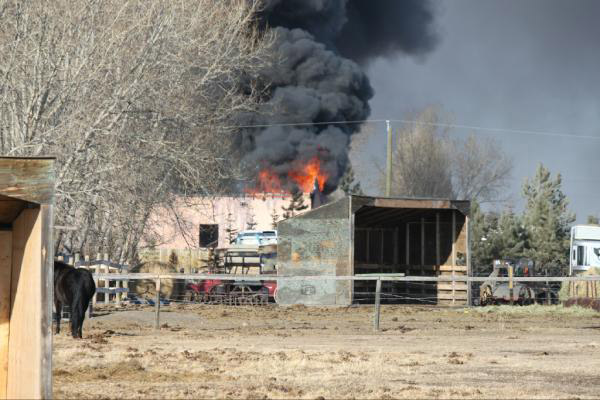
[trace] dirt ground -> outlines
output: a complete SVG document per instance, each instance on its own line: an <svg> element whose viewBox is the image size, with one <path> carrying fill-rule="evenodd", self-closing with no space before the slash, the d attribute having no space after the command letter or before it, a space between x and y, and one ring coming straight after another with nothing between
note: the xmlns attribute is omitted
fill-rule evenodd
<svg viewBox="0 0 600 400"><path fill-rule="evenodd" d="M458 310L411 306L382 306L381 332L375 333L372 326L372 306L345 308L187 306L172 305L161 309L161 331L153 330L154 313L152 308L99 309L95 318L85 321L83 341L71 339L65 330L54 338L54 394L56 398L345 398L597 398L600 394L600 312L559 306L497 307Z"/></svg>

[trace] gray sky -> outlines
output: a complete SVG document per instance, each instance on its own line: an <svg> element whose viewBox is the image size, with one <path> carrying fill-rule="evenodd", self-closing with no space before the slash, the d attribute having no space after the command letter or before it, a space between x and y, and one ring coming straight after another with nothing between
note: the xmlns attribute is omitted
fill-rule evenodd
<svg viewBox="0 0 600 400"><path fill-rule="evenodd" d="M559 172L563 175L563 188L580 223L590 214L600 215L600 83L600 0L451 0L438 4L437 28L441 39L436 49L422 60L402 56L394 59L380 59L369 65L368 74L376 93L371 103L373 119L403 119L407 113L434 104L453 114L455 123L464 125L592 136L598 139L528 135L521 133L474 131L483 136L493 135L514 159L514 170L507 196L517 208L521 209L520 188L524 177L533 175L540 161L554 173ZM383 124L372 126L382 132L369 147L374 157L384 156L383 148L385 140ZM366 178L368 171L357 171L365 187L372 187ZM451 135L464 135L473 131L453 129Z"/></svg>

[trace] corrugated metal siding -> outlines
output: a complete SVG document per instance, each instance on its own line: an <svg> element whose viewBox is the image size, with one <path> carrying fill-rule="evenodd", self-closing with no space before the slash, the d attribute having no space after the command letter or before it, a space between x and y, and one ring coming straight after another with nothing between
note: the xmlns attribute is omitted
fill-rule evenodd
<svg viewBox="0 0 600 400"><path fill-rule="evenodd" d="M278 246L278 273L285 276L338 275L349 275L351 271L349 263L350 245L350 225L348 199L344 199L319 208L303 215L280 222L278 228L279 241ZM279 304L338 305L346 305L351 303L350 282L339 282L333 281L280 281L278 287L277 300Z"/></svg>

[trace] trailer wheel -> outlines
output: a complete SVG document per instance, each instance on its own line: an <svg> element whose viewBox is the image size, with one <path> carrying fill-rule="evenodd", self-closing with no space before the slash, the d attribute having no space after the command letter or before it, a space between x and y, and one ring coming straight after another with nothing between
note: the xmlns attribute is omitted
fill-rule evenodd
<svg viewBox="0 0 600 400"><path fill-rule="evenodd" d="M485 286L482 290L480 296L480 302L481 306L484 306L489 305L493 303L493 297L492 290L490 286Z"/></svg>

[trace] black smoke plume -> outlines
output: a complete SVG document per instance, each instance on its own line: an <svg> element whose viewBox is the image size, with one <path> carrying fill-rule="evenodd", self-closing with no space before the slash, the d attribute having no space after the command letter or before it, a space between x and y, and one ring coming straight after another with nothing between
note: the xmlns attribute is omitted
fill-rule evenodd
<svg viewBox="0 0 600 400"><path fill-rule="evenodd" d="M365 120L370 114L369 101L374 93L362 67L375 57L387 57L402 53L419 56L425 54L435 46L437 38L433 30L434 14L432 4L426 0L265 0L263 12L259 16L263 29L274 29L277 37L274 49L281 61L268 70L264 70L263 78L269 87L269 98L262 113L253 116L244 122L249 125L275 125L270 127L246 129L243 133L241 144L245 163L258 169L268 167L286 181L287 174L299 164L318 156L330 177L324 189L325 193L333 191L346 168L351 135L358 131L360 124L330 124L326 122Z"/></svg>

